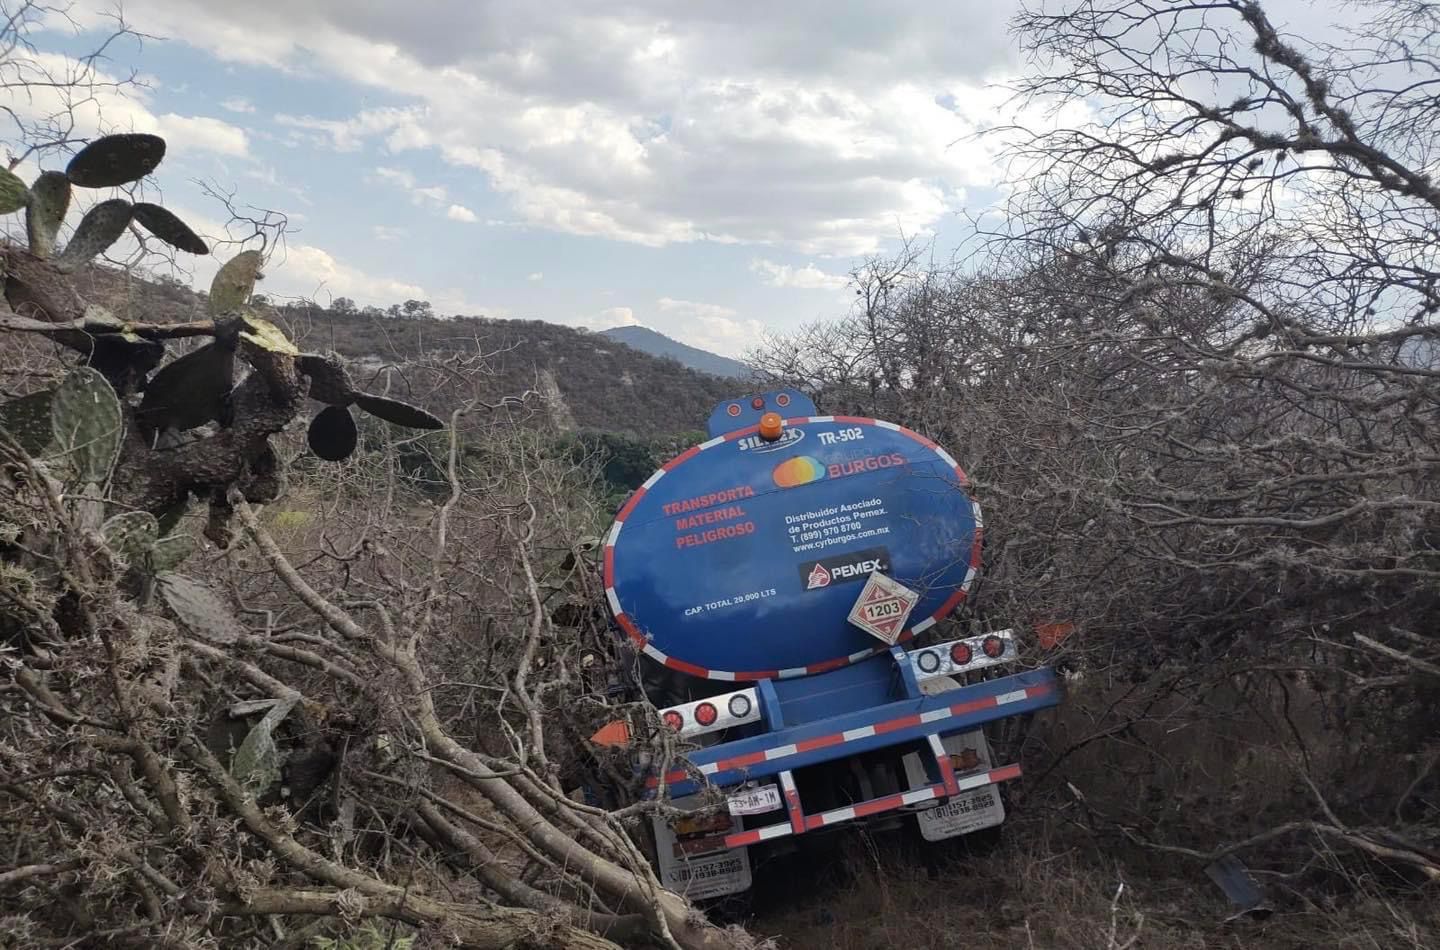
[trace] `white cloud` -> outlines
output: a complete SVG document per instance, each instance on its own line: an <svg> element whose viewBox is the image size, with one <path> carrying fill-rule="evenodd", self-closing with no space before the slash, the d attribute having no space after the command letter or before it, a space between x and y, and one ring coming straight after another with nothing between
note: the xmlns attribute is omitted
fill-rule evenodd
<svg viewBox="0 0 1440 950"><path fill-rule="evenodd" d="M410 299L428 299L425 288L399 279L374 274L344 263L325 250L314 246L290 244L283 259L272 261L267 267L262 292L277 296L322 297L327 293L350 297L363 305L370 304L382 306Z"/></svg>
<svg viewBox="0 0 1440 950"><path fill-rule="evenodd" d="M69 114L65 123L69 138L91 138L107 132L124 131L151 132L165 137L169 154L199 151L244 158L250 150L246 131L217 118L166 113L158 116L149 109L150 91L140 86L121 91L118 78L55 53L16 53L11 65L34 77L44 73L57 78L58 85L33 85L0 90L0 106L30 121ZM88 84L74 91L63 87L71 80Z"/></svg>
<svg viewBox="0 0 1440 950"><path fill-rule="evenodd" d="M728 356L740 356L760 342L765 331L765 325L759 320L740 318L734 309L720 305L665 297L656 300L662 316L658 323L657 329L684 342Z"/></svg>
<svg viewBox="0 0 1440 950"><path fill-rule="evenodd" d="M156 132L166 139L168 147L179 149L194 149L214 152L226 155L241 157L248 155L248 138L246 132L238 127L218 119L207 117L187 116L168 113L158 117Z"/></svg>
<svg viewBox="0 0 1440 950"><path fill-rule="evenodd" d="M694 317L732 317L736 315L735 309L719 305L666 297L662 297L657 300L657 305L662 312Z"/></svg>
<svg viewBox="0 0 1440 950"><path fill-rule="evenodd" d="M416 180L410 172L404 170L382 166L375 168L375 174L381 179L395 184L407 190L413 189L416 185Z"/></svg>
<svg viewBox="0 0 1440 950"><path fill-rule="evenodd" d="M444 210L445 217L451 220L466 223L475 223L479 221L478 216L466 206L451 202L447 189L440 185L421 186L414 175L410 171L384 166L375 168L375 177L407 191L415 204Z"/></svg>
<svg viewBox="0 0 1440 950"><path fill-rule="evenodd" d="M126 11L143 28L185 39L225 60L318 72L396 97L403 105L369 109L348 117L277 116L298 140L347 151L375 142L393 153L426 149L451 165L478 170L526 225L657 246L699 240L784 246L806 253L860 254L901 232L922 233L962 206L967 189L992 186L1000 173L991 145L969 134L997 120L1002 95L986 83L1017 68L1005 30L1009 6L974 0L938 6L923 0L863 0L821 15L809 4L673 6L653 0L610 7L560 0L542 9L514 0L485 4L422 0L419 8L378 3L296 4L291 0L255 0L242 6L174 0L132 0Z"/></svg>
<svg viewBox="0 0 1440 950"><path fill-rule="evenodd" d="M220 103L221 107L231 112L247 114L256 112L254 105L244 98L244 97L229 97Z"/></svg>
<svg viewBox="0 0 1440 950"><path fill-rule="evenodd" d="M763 283L769 286L789 288L817 290L836 290L843 289L850 283L847 276L824 272L811 263L799 268L763 259L756 259L751 262L751 270L760 276Z"/></svg>
<svg viewBox="0 0 1440 950"><path fill-rule="evenodd" d="M527 277L528 282L539 282L543 280L544 276L543 272L532 272Z"/></svg>
<svg viewBox="0 0 1440 950"><path fill-rule="evenodd" d="M595 314L571 319L570 324L596 331L619 327L644 325L635 315L631 307L613 307L602 310Z"/></svg>
<svg viewBox="0 0 1440 950"><path fill-rule="evenodd" d="M392 241L397 240L405 236L407 232L404 228L400 227L376 224L372 225L371 232L374 239L382 241Z"/></svg>
<svg viewBox="0 0 1440 950"><path fill-rule="evenodd" d="M601 320L605 322L607 327L630 326L641 326L641 322L636 318L631 308L625 307L614 307L603 310L599 316Z"/></svg>

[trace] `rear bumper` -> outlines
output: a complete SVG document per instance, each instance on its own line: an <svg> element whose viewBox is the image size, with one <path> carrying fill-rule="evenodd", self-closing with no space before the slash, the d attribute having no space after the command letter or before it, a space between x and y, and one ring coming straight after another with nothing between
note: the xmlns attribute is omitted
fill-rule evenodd
<svg viewBox="0 0 1440 950"><path fill-rule="evenodd" d="M662 781L654 777L647 782L654 792L679 797L698 792L703 784L726 786L788 772L814 764L932 736L970 730L999 719L1052 707L1061 702L1060 687L1052 670L1040 668L928 696L902 700L689 752L686 757L691 768L671 770ZM954 779L935 787L941 792L921 799L940 798L956 793L947 788ZM918 790L890 798L920 795L928 790ZM850 808L868 807L871 803L861 803ZM916 803L904 801L890 807Z"/></svg>

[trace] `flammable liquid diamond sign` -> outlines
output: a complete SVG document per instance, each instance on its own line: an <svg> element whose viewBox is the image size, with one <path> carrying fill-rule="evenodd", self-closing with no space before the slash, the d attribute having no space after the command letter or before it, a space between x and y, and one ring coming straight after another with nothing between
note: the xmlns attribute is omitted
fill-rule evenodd
<svg viewBox="0 0 1440 950"><path fill-rule="evenodd" d="M848 616L849 622L887 644L893 644L897 642L911 611L919 599L919 594L876 570L871 574L860 595Z"/></svg>

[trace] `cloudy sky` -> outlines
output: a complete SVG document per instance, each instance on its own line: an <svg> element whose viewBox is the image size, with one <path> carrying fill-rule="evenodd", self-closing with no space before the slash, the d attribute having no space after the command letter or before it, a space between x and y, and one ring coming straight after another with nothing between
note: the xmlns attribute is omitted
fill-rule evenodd
<svg viewBox="0 0 1440 950"><path fill-rule="evenodd" d="M431 300L440 312L538 318L594 328L637 322L717 352L740 354L765 327L784 328L842 313L849 305L843 277L859 257L893 247L901 234L935 234L942 249L964 238L963 211L979 211L997 200L997 166L990 147L970 134L1002 118L1003 82L1020 67L1006 0L904 0L681 3L644 0L522 2L462 0L128 0L124 10L135 28L164 39L114 47L108 72L140 68L150 85L126 102L101 100L107 124L165 133L171 149L158 174L167 204L203 224L221 217L191 181L202 177L234 189L240 201L287 211L294 225L286 261L270 268L264 291L387 305L412 297ZM47 55L80 53L95 37L56 28L36 37ZM73 12L82 24L96 23L82 0Z"/></svg>

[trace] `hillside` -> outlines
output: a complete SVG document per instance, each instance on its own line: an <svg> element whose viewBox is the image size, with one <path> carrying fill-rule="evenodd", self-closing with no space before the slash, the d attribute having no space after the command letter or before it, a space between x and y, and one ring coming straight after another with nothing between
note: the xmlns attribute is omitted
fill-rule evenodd
<svg viewBox="0 0 1440 950"><path fill-rule="evenodd" d="M311 308L285 307L278 315L302 346L319 350L329 349L373 367L430 353L484 354L491 385L485 391L496 398L533 389L550 389L549 373L576 427L649 436L701 429L714 404L736 393L734 384L716 378L586 332L538 320L504 320L478 317L432 318L384 317Z"/></svg>
<svg viewBox="0 0 1440 950"><path fill-rule="evenodd" d="M749 377L753 371L750 366L742 362L682 343L649 328L638 326L614 327L600 332L601 335L620 342L631 348L656 356L672 359L691 369L721 377L741 379Z"/></svg>
<svg viewBox="0 0 1440 950"><path fill-rule="evenodd" d="M487 399L534 390L558 392L575 427L651 437L700 430L715 403L736 394L738 384L682 366L677 360L660 357L593 333L538 320L506 320L476 317L393 316L377 311L340 311L305 305L285 305L270 313L305 350L332 350L372 368L411 360L423 354L485 354L484 369L475 371L490 382L480 388ZM169 322L203 318L203 297L172 282L144 280L96 267L78 281L85 296L124 317Z"/></svg>

